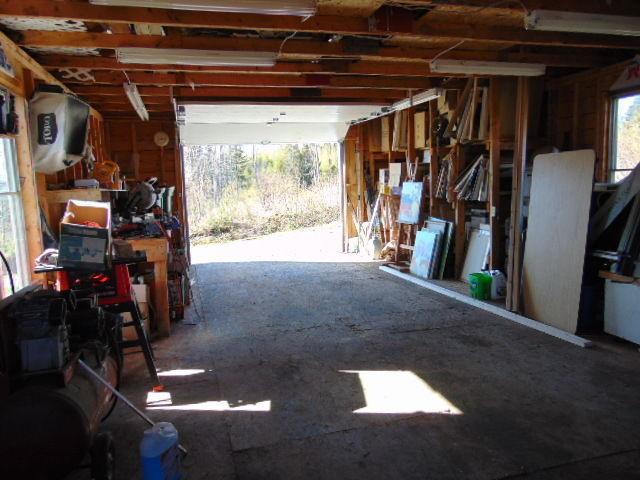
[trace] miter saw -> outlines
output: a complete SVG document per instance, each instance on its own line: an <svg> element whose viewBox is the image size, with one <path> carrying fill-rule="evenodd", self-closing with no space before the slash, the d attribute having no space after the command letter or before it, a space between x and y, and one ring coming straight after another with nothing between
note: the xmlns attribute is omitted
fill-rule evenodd
<svg viewBox="0 0 640 480"><path fill-rule="evenodd" d="M141 215L147 213L155 207L158 207L157 203L159 199L159 195L156 191L156 186L158 182L157 177L150 177L144 181L140 182L129 191L128 200L126 206L127 213Z"/></svg>

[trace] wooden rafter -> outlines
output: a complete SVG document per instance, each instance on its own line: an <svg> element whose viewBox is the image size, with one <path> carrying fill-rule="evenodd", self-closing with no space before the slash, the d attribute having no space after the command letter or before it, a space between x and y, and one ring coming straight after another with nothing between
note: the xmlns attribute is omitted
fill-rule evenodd
<svg viewBox="0 0 640 480"><path fill-rule="evenodd" d="M32 31L23 31L18 36L17 42L23 46L58 47L76 47L110 49L128 47L211 50L280 52L282 58L292 57L317 59L325 57L340 58L358 58L370 60L390 59L403 60L414 60L421 59L426 61L441 53L443 49L408 48L383 46L375 49L352 50L339 43L332 43L313 40L291 40L284 44L279 40L247 38L198 36L140 36L134 35ZM460 50L453 50L447 54L447 58L471 60L499 60L499 52L487 51L471 52ZM640 38L634 38L628 41L640 44Z"/></svg>
<svg viewBox="0 0 640 480"><path fill-rule="evenodd" d="M496 28L465 23L454 23L418 24L412 21L394 22L370 22L368 18L341 16L326 16L318 15L305 20L298 17L227 13L183 11L158 9L111 7L92 5L85 2L37 0L0 0L0 16L13 16L59 18L112 24L119 23L143 23L168 26L200 28L318 33L333 33L347 35L387 36L392 35L410 36L418 38L430 38L435 37L457 41L510 42L525 45L568 46L596 48L618 48L631 49L640 47L640 40L636 38L583 34L528 31L523 27L518 29Z"/></svg>
<svg viewBox="0 0 640 480"><path fill-rule="evenodd" d="M240 87L200 87L195 89L187 87L164 87L142 86L137 89L142 97L152 96L157 97L244 97L253 98L262 97L321 98L364 98L371 99L375 98L388 100L404 98L408 95L406 90L378 89L335 89L331 88L323 89L301 88L255 87L248 88ZM73 89L78 95L85 96L124 97L124 92L121 86L89 86L79 85Z"/></svg>
<svg viewBox="0 0 640 480"><path fill-rule="evenodd" d="M528 10L540 9L573 12L595 13L617 15L640 16L640 4L634 0L617 0L613 2L602 0L582 0L578 2L574 0L522 0ZM502 15L507 14L518 16L524 16L524 11L517 1L507 2L497 2L493 0L400 0L396 3L415 6L434 7L440 10L467 13L471 13L481 8L493 13Z"/></svg>
<svg viewBox="0 0 640 480"><path fill-rule="evenodd" d="M130 81L140 85L207 86L244 86L320 88L368 88L411 89L427 89L433 86L429 78L409 77L361 76L301 75L256 74L250 75L199 73L163 73L131 72L126 76ZM122 72L109 72L99 71L92 73L96 81L84 81L77 79L62 80L68 83L81 84L117 84L127 80Z"/></svg>
<svg viewBox="0 0 640 480"><path fill-rule="evenodd" d="M232 72L245 74L262 73L295 74L308 73L342 75L352 74L357 75L416 76L442 76L430 72L428 64L419 60L412 62L382 62L338 60L315 63L303 62L278 62L274 67L249 67L233 66L225 67L188 65L150 64L120 64L115 58L91 56L57 55L41 55L36 57L39 63L47 69L52 70L59 68L87 68L92 70L161 71L170 71L219 73ZM603 53L584 53L577 55L509 52L495 52L493 60L539 63L554 67L588 68L596 66L611 64L611 55ZM468 59L474 59L474 52L466 52Z"/></svg>

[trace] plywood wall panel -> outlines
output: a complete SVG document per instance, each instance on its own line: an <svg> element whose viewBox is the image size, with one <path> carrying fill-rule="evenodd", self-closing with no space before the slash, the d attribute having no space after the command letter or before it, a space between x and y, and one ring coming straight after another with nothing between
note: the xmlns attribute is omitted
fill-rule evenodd
<svg viewBox="0 0 640 480"><path fill-rule="evenodd" d="M523 266L523 293L525 314L529 317L572 333L576 333L580 299L595 160L595 153L592 149L555 154L539 155L534 159L528 227Z"/></svg>

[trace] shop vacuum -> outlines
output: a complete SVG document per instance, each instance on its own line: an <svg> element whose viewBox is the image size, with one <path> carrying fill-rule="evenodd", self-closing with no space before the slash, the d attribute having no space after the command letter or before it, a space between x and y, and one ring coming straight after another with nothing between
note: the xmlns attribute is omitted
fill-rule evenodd
<svg viewBox="0 0 640 480"><path fill-rule="evenodd" d="M121 327L119 317L111 315L98 306L96 296L76 298L73 292L62 293L30 287L0 301L0 468L2 478L38 480L61 479L82 465L89 457L92 479L97 480L113 479L115 460L113 442L110 434L98 432L101 421L107 417L115 405L116 397L109 386L117 390L122 363L122 353L117 345ZM83 366L90 366L91 375Z"/></svg>

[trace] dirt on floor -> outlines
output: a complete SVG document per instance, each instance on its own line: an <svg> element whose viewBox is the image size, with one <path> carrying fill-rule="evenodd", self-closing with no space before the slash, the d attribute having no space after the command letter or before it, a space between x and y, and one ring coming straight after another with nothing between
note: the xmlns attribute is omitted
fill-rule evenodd
<svg viewBox="0 0 640 480"><path fill-rule="evenodd" d="M127 356L122 391L157 421L171 421L179 430L182 444L190 450L183 464L188 479L504 479L508 478L559 479L640 478L640 361L636 349L582 349L379 272L378 264L338 252L340 232L335 226L273 235L254 240L194 247L195 301L185 321L173 324L171 337L153 343L166 392L162 398L148 396L151 385L139 355ZM117 437L118 479L140 478L138 447L145 425L121 403L103 426Z"/></svg>

